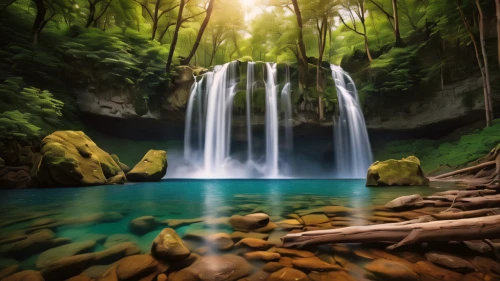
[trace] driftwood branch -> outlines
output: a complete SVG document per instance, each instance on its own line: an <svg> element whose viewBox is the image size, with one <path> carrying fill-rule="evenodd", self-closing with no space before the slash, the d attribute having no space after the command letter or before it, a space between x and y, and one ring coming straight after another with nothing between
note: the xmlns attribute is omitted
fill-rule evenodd
<svg viewBox="0 0 500 281"><path fill-rule="evenodd" d="M329 230L310 231L301 233L289 234L282 238L284 247L301 247L311 245L335 243L358 243L387 242L396 243L388 247L388 249L394 249L406 245L424 242L435 241L461 241L500 238L500 215L488 216L454 220L442 220L427 222L423 222L404 224L396 223L362 226L355 226Z"/></svg>
<svg viewBox="0 0 500 281"><path fill-rule="evenodd" d="M456 175L466 173L475 171L483 169L483 168L491 166L496 164L496 162L494 161L490 161L470 167L458 170L440 175L436 176L435 179L440 179Z"/></svg>

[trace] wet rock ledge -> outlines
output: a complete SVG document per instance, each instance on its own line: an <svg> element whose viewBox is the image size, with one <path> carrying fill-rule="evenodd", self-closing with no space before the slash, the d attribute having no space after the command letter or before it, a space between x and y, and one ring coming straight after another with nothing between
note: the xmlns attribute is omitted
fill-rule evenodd
<svg viewBox="0 0 500 281"><path fill-rule="evenodd" d="M17 143L11 143L4 151L2 155L5 159L0 158L0 188L52 187L85 186L112 184L121 184L128 181L133 182L160 181L165 175L168 167L166 151L160 150L149 150L141 161L131 169L120 161L118 156L114 154L109 154L100 148L84 133L80 131L56 131L43 139L40 148L30 147L31 146L22 147Z"/></svg>

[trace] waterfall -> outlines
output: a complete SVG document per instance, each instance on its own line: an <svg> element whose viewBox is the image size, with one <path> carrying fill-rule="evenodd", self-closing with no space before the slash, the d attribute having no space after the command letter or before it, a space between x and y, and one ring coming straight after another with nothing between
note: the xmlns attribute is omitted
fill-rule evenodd
<svg viewBox="0 0 500 281"><path fill-rule="evenodd" d="M227 63L220 67L215 68L213 81L211 87L206 89L208 93L207 100L207 104L205 126L204 164L204 172L211 176L222 173L222 171L225 160L229 157L230 147L231 121L232 111L232 103L235 93L234 89L236 84L235 76L237 62Z"/></svg>
<svg viewBox="0 0 500 281"><path fill-rule="evenodd" d="M339 108L339 115L334 121L334 151L335 155L334 160L335 174L337 177L352 178L362 178L366 176L366 172L368 168L373 162L371 150L364 117L359 104L357 89L351 77L340 67L335 65L331 65L332 75L336 86Z"/></svg>
<svg viewBox="0 0 500 281"><path fill-rule="evenodd" d="M266 63L266 70L267 74L266 81L266 119L265 123L266 129L266 169L268 177L275 177L279 175L278 164L278 122L277 99L278 86L277 79L277 67L276 63Z"/></svg>
<svg viewBox="0 0 500 281"><path fill-rule="evenodd" d="M284 118L283 123L285 130L285 135L284 140L285 148L288 158L293 152L293 111L291 99L291 95L290 72L289 67L290 66L286 65L285 72L285 84L282 90L280 100L281 109L284 113Z"/></svg>
<svg viewBox="0 0 500 281"><path fill-rule="evenodd" d="M247 142L247 152L248 154L247 159L248 163L252 161L252 152L253 154L252 147L253 147L252 142L252 121L251 117L252 113L252 100L255 80L254 76L255 68L255 62L248 62L247 69L247 73L246 96L246 108Z"/></svg>

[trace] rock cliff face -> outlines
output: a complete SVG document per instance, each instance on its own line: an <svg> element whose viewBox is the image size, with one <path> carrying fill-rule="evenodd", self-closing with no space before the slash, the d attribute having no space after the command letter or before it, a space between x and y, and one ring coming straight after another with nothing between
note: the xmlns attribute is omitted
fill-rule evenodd
<svg viewBox="0 0 500 281"><path fill-rule="evenodd" d="M482 88L482 81L480 76L475 76L444 86L442 90L427 95L428 98L416 97L408 97L404 104L396 103L388 104L374 111L364 113L368 129L373 132L382 131L391 131L428 130L433 128L437 131L445 128L450 130L484 119L484 106ZM96 117L103 116L121 119L134 120L139 123L170 124L183 127L185 117L185 112L189 97L191 86L195 80L195 76L208 70L204 69L193 69L187 66L181 66L176 69L178 75L174 81L174 88L160 93L161 97L159 106L154 110L149 110L144 100L136 98L136 94L132 90L110 91L103 93L96 93L89 91L82 91L77 94L80 110ZM295 104L294 119L293 124L296 128L299 135L303 131L310 134L311 129L322 130L332 126L331 111L325 114L326 120L319 122L317 112L317 102L306 102L302 100ZM246 117L242 112L233 116L234 133L245 129ZM257 127L264 126L265 122L265 116L263 112L253 116L253 125ZM490 80L495 81L500 78L497 74ZM496 106L500 106L500 100L494 100Z"/></svg>
<svg viewBox="0 0 500 281"><path fill-rule="evenodd" d="M476 76L444 86L442 90L430 95L428 99L420 100L410 99L406 107L396 104L384 108L365 116L368 129L374 130L406 130L422 128L436 124L448 122L455 120L460 122L459 120L465 118L469 118L471 122L484 119L484 102L482 88L482 80L480 76ZM500 100L494 100L495 106L499 105ZM498 80L500 77L494 76L491 80Z"/></svg>

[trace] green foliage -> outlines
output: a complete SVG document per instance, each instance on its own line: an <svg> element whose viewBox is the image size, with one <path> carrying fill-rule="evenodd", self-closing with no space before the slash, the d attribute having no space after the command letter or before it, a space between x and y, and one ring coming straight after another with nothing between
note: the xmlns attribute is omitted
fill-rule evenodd
<svg viewBox="0 0 500 281"><path fill-rule="evenodd" d="M409 91L412 87L417 85L420 81L422 77L417 61L418 55L417 57L418 46L408 46L410 47L400 48L394 47L388 52L373 60L369 67L375 77L372 87L383 93L386 92L395 92L402 94ZM370 89L365 86L363 90Z"/></svg>
<svg viewBox="0 0 500 281"><path fill-rule="evenodd" d="M71 75L85 77L85 81L90 81L99 90L106 90L102 87L135 87L141 91L141 96L147 97L154 94L157 87L169 80L165 72L164 65L168 55L168 50L155 41L151 41L131 29L112 29L105 32L98 29L88 29L81 33L71 41L65 42L61 47L64 53L67 68Z"/></svg>
<svg viewBox="0 0 500 281"><path fill-rule="evenodd" d="M399 159L411 155L417 156L421 161L423 170L428 173L443 165L449 165L453 167L465 165L485 155L500 142L500 119L496 119L491 127L473 131L460 137L460 139L455 141L420 139L415 140L393 141L388 143L383 147L375 150L375 160Z"/></svg>
<svg viewBox="0 0 500 281"><path fill-rule="evenodd" d="M13 77L4 81L0 86L0 126L1 138L8 139L13 138L20 139L41 137L41 136L62 125L60 119L62 115L61 110L64 104L53 96L49 91L40 89L33 87L25 87L24 81L19 77Z"/></svg>

